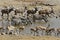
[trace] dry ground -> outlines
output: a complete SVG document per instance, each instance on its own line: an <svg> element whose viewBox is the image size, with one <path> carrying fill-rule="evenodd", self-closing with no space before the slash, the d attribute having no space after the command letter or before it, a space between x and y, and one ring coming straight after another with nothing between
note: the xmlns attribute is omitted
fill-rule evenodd
<svg viewBox="0 0 60 40"><path fill-rule="evenodd" d="M51 36L19 36L9 35L11 36L5 35L1 35L0 38L0 40L60 40L60 38L55 37Z"/></svg>

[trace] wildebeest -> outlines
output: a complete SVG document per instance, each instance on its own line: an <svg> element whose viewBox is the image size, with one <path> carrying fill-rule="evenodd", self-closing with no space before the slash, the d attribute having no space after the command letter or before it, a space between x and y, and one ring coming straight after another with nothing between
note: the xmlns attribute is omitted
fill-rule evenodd
<svg viewBox="0 0 60 40"><path fill-rule="evenodd" d="M49 12L47 9L43 10L41 10L40 9L39 14L44 14L48 16L49 17L50 17L49 14L53 14L51 13L55 14L52 7L51 6L51 10Z"/></svg>
<svg viewBox="0 0 60 40"><path fill-rule="evenodd" d="M16 9L14 9L15 14L16 16L18 12L19 13L23 14L25 11L25 9L14 8Z"/></svg>
<svg viewBox="0 0 60 40"><path fill-rule="evenodd" d="M9 13L14 10L14 7L9 7L11 8L7 8L1 9L2 16L4 15L2 14L7 14L9 17Z"/></svg>
<svg viewBox="0 0 60 40"><path fill-rule="evenodd" d="M38 11L37 7L33 8L36 10L28 10L26 7L27 12L27 16L30 14L34 14Z"/></svg>

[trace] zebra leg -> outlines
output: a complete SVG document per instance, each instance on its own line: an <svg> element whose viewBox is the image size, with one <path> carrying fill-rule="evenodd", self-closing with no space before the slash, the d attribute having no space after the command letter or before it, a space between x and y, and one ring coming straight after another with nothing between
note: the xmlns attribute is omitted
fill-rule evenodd
<svg viewBox="0 0 60 40"><path fill-rule="evenodd" d="M31 33L32 35L32 30Z"/></svg>
<svg viewBox="0 0 60 40"><path fill-rule="evenodd" d="M33 31L31 31L31 34L33 34Z"/></svg>
<svg viewBox="0 0 60 40"><path fill-rule="evenodd" d="M34 35L35 37L35 33L34 31Z"/></svg>
<svg viewBox="0 0 60 40"><path fill-rule="evenodd" d="M55 30L54 32L54 36L57 36L57 32Z"/></svg>
<svg viewBox="0 0 60 40"><path fill-rule="evenodd" d="M21 33L20 29L19 31L19 35Z"/></svg>
<svg viewBox="0 0 60 40"><path fill-rule="evenodd" d="M45 35L48 35L48 32L46 31Z"/></svg>
<svg viewBox="0 0 60 40"><path fill-rule="evenodd" d="M7 32L9 33L7 34L12 35L12 32L10 31Z"/></svg>
<svg viewBox="0 0 60 40"><path fill-rule="evenodd" d="M47 13L48 17L52 17L48 14Z"/></svg>
<svg viewBox="0 0 60 40"><path fill-rule="evenodd" d="M42 36L43 34L43 29L41 34Z"/></svg>
<svg viewBox="0 0 60 40"><path fill-rule="evenodd" d="M52 35L52 32L49 32L49 35Z"/></svg>
<svg viewBox="0 0 60 40"><path fill-rule="evenodd" d="M37 31L36 33L38 34L35 36L39 36L39 32Z"/></svg>
<svg viewBox="0 0 60 40"><path fill-rule="evenodd" d="M33 14L33 22L35 22L36 18Z"/></svg>
<svg viewBox="0 0 60 40"><path fill-rule="evenodd" d="M57 36L59 36L59 32L57 32Z"/></svg>
<svg viewBox="0 0 60 40"><path fill-rule="evenodd" d="M1 16L3 16L4 13L3 12Z"/></svg>
<svg viewBox="0 0 60 40"><path fill-rule="evenodd" d="M47 19L43 18L43 19L47 24L48 20Z"/></svg>
<svg viewBox="0 0 60 40"><path fill-rule="evenodd" d="M33 23L29 20L27 21L31 24Z"/></svg>
<svg viewBox="0 0 60 40"><path fill-rule="evenodd" d="M33 19L33 22L35 22L35 19Z"/></svg>
<svg viewBox="0 0 60 40"><path fill-rule="evenodd" d="M16 10L14 15L17 15Z"/></svg>
<svg viewBox="0 0 60 40"><path fill-rule="evenodd" d="M31 24L32 24L31 20L30 23Z"/></svg>

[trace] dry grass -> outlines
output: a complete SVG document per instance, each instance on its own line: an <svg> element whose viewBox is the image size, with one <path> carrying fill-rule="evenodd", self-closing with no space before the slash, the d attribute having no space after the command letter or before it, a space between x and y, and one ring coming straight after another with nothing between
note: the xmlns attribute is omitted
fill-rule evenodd
<svg viewBox="0 0 60 40"><path fill-rule="evenodd" d="M60 38L49 36L19 36L9 35L11 36L6 35L2 35L1 37L0 35L0 40L60 40Z"/></svg>

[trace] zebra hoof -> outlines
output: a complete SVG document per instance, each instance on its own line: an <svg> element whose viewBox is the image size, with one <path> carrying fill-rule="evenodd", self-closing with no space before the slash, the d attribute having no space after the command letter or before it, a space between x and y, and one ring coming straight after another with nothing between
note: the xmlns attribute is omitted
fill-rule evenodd
<svg viewBox="0 0 60 40"><path fill-rule="evenodd" d="M58 18L57 15L56 18Z"/></svg>

